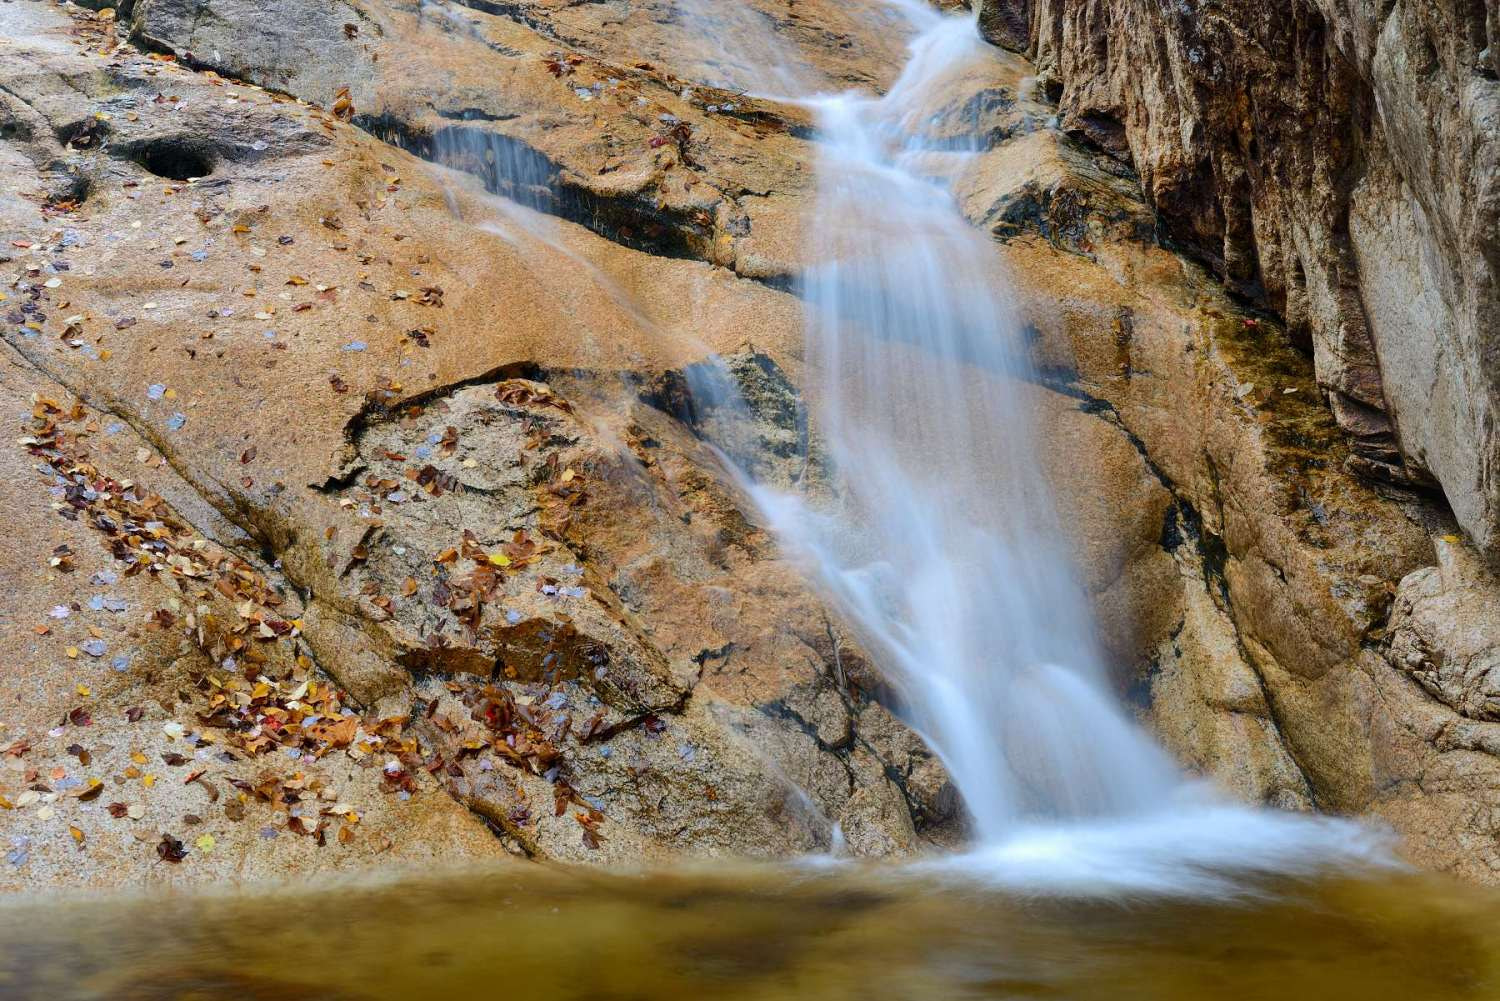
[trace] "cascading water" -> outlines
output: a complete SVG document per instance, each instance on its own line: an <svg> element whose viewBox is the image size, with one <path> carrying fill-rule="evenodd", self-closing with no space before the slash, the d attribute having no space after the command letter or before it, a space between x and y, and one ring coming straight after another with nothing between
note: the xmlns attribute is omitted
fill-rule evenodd
<svg viewBox="0 0 1500 1001"><path fill-rule="evenodd" d="M971 18L945 16L918 0L883 0L911 26L910 60L885 95L787 96L819 86L805 64L784 50L769 19L724 0L678 0L677 16L703 40L733 28L736 58L721 45L700 67L706 82L766 91L814 109L820 130L817 198L802 289L808 316L808 395L828 487L796 493L752 479L753 460L738 472L787 548L802 555L900 694L907 717L944 761L972 817L977 851L937 863L1039 892L1238 892L1233 873L1288 873L1339 864L1387 861L1384 838L1367 827L1224 805L1202 784L1188 782L1111 697L1094 630L1039 463L1032 419L1037 389L989 239L966 222L948 187L980 140L955 132L951 85L992 57ZM434 158L481 176L488 187L517 203L486 224L514 243L558 252L589 271L612 302L647 332L656 328L611 280L562 244L545 213L553 208L550 167L520 145L452 130L434 138ZM731 375L710 360L687 370L695 400L719 412L727 464L746 459L732 444L738 400Z"/></svg>
<svg viewBox="0 0 1500 1001"><path fill-rule="evenodd" d="M819 378L813 393L819 429L841 484L837 507L814 512L796 502L767 498L778 528L815 558L822 578L898 685L912 721L931 740L961 790L981 839L997 839L1019 820L1129 813L1159 805L1177 783L1171 763L1122 714L1103 689L1101 663L1085 603L1059 547L1063 538L1034 458L1025 352L1004 299L987 238L966 223L947 190L918 173L930 151L912 127L932 110L924 105L945 70L982 55L968 21L912 8L924 23L907 70L883 99L844 95L816 102L822 137L812 255L803 286L809 312L809 362Z"/></svg>
<svg viewBox="0 0 1500 1001"><path fill-rule="evenodd" d="M1282 872L1384 857L1382 836L1362 827L1224 805L1203 785L1186 780L1110 695L1090 615L1038 464L1031 416L1037 391L988 238L969 225L940 177L965 157L961 141L923 135L941 108L945 84L982 59L992 59L970 18L945 16L916 0L890 0L914 26L910 61L882 98L851 94L811 99L821 131L817 205L803 290L808 312L809 391L815 431L826 447L833 500L816 501L763 486L749 487L779 535L806 559L901 694L908 718L946 763L971 815L979 848L996 877L1036 887L1224 891L1224 871Z"/></svg>

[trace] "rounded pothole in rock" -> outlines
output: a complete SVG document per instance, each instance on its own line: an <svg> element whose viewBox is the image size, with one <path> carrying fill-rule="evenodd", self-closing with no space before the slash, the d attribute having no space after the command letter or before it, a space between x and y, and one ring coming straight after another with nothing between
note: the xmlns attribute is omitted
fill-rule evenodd
<svg viewBox="0 0 1500 1001"><path fill-rule="evenodd" d="M33 136L32 130L26 123L13 119L0 120L0 141L29 142Z"/></svg>
<svg viewBox="0 0 1500 1001"><path fill-rule="evenodd" d="M189 141L170 139L159 139L146 144L137 151L135 158L145 169L156 176L181 181L208 176L213 171L215 159L211 152Z"/></svg>
<svg viewBox="0 0 1500 1001"><path fill-rule="evenodd" d="M73 175L62 179L46 197L46 204L52 211L72 211L82 204L92 192L93 185L90 179L82 175Z"/></svg>

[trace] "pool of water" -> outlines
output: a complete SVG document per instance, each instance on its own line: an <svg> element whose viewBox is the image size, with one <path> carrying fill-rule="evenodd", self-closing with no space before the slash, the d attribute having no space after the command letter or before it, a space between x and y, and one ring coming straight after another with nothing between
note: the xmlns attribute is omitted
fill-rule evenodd
<svg viewBox="0 0 1500 1001"><path fill-rule="evenodd" d="M344 877L259 890L15 899L0 905L0 999L363 999L500 998L605 1001L688 999L1107 999L1111 1001L1500 999L1500 893L1400 872L1256 883L1231 898L1025 895L952 874L881 866L808 867L733 865L621 874L517 864L482 869Z"/></svg>

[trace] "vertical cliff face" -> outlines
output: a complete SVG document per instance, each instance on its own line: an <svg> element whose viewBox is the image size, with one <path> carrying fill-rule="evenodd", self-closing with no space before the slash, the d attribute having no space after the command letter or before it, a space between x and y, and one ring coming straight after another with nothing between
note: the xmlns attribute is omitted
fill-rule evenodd
<svg viewBox="0 0 1500 1001"><path fill-rule="evenodd" d="M1355 448L1354 464L1363 473L1440 486L1460 523L1492 560L1500 551L1500 497L1495 420L1500 397L1500 297L1494 280L1500 259L1500 46L1500 12L1482 0L1299 0L1281 5L1238 0L983 0L980 25L992 42L1031 54L1044 87L1058 100L1063 127L1133 162L1165 236L1209 263L1232 288L1276 311L1314 357L1318 380Z"/></svg>

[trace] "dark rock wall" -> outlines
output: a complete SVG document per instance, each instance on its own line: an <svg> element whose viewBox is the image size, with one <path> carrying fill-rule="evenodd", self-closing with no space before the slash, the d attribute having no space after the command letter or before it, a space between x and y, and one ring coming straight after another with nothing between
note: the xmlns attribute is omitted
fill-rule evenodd
<svg viewBox="0 0 1500 1001"><path fill-rule="evenodd" d="M1209 263L1234 289L1274 310L1315 357L1318 378L1342 427L1352 436L1360 471L1399 480L1438 483L1461 524L1493 559L1500 550L1500 501L1495 414L1500 397L1500 304L1494 279L1500 258L1500 97L1497 5L1480 0L1023 0L983 0L979 25L994 43L1025 50L1036 62L1041 83L1058 101L1064 127L1132 160L1167 238Z"/></svg>

